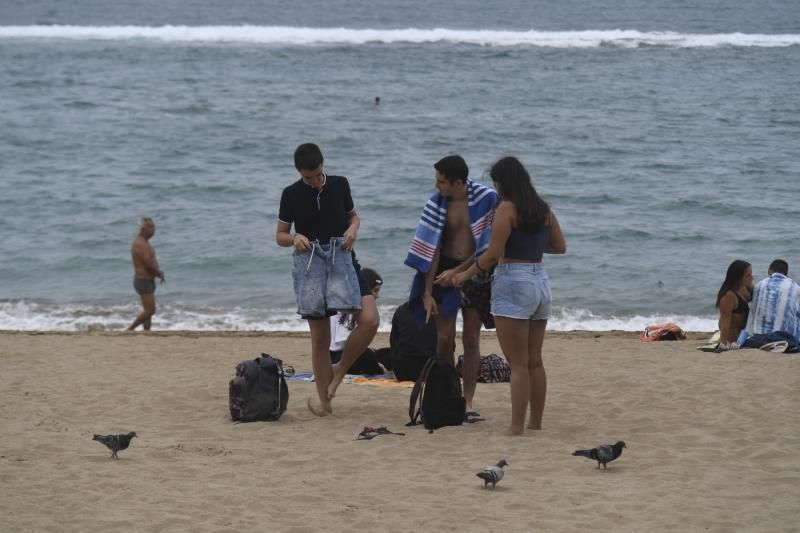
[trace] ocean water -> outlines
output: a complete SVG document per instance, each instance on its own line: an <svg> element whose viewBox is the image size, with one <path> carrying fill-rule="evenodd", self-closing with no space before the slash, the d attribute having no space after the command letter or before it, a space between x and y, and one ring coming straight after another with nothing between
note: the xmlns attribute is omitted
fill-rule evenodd
<svg viewBox="0 0 800 533"><path fill-rule="evenodd" d="M379 302L387 331L392 309L406 297L413 271L402 264L421 208L433 190L433 162L452 152L465 156L474 179L490 184L485 172L499 156L516 155L527 165L539 190L560 217L569 253L545 258L557 308L550 329L639 330L649 323L672 319L688 330L715 330L714 299L728 264L737 257L752 262L757 280L778 256L790 262L790 276L800 268L800 6L795 1L671 2L664 5L616 0L595 11L578 2L372 2L242 2L232 6L197 0L186 2L13 1L3 0L0 8L0 329L76 330L125 328L138 311L128 252L140 216L154 216L158 231L152 241L168 281L159 287L155 329L305 330L293 307L290 251L273 242L280 190L297 179L291 153L302 142L318 142L325 155L327 172L348 176L362 224L356 249L361 264L379 270L385 281Z"/></svg>

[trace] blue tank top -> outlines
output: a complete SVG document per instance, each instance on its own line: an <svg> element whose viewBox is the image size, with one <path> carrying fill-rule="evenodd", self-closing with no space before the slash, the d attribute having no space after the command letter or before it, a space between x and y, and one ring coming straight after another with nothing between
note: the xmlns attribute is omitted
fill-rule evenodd
<svg viewBox="0 0 800 533"><path fill-rule="evenodd" d="M508 259L513 259L531 261L541 261L543 256L544 251L549 241L550 231L551 227L548 225L544 225L536 233L527 233L513 227L505 246L504 257Z"/></svg>

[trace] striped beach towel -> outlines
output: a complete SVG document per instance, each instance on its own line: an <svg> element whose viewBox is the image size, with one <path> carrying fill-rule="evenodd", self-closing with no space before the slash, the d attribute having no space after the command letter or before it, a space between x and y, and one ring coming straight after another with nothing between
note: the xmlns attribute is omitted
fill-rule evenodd
<svg viewBox="0 0 800 533"><path fill-rule="evenodd" d="M417 270L409 296L409 308L419 324L424 320L425 314L422 300L425 284L425 275L430 269L446 223L448 200L437 192L429 200L424 207L404 264ZM467 190L468 210L471 232L475 241L476 257L482 254L488 248L491 237L491 227L498 198L495 190L467 179ZM451 316L456 313L460 305L460 297L457 291L451 287L443 291L440 312L445 316Z"/></svg>
<svg viewBox="0 0 800 533"><path fill-rule="evenodd" d="M746 329L752 334L767 334L778 331L782 331L791 335L796 339L800 339L800 286L791 279L780 273L774 273L768 278L763 280L756 285L751 304L751 308Z"/></svg>
<svg viewBox="0 0 800 533"><path fill-rule="evenodd" d="M427 273L430 267L441 238L445 225L447 213L448 200L437 192L429 200L424 207L413 239L411 243L405 264L423 273ZM498 202L498 195L493 189L467 179L468 210L471 230L476 246L476 256L480 255L488 248L491 236L491 225L493 220L494 210Z"/></svg>

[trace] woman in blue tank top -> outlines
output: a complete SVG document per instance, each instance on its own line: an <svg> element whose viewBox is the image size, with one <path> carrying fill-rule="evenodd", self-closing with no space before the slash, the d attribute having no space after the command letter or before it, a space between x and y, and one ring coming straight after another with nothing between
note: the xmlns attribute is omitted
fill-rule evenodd
<svg viewBox="0 0 800 533"><path fill-rule="evenodd" d="M453 281L456 286L499 263L493 276L491 309L495 319L498 338L502 350L511 367L511 397L512 413L509 435L520 435L524 433L526 413L530 404L530 416L527 429L541 430L546 394L546 376L542 358L542 348L546 325L551 312L551 294L549 281L542 264L543 253L560 254L566 253L566 243L557 219L547 203L538 194L525 167L515 157L506 157L496 162L489 173L501 200L496 210L492 228L491 242L487 251L478 257L470 269L456 276Z"/></svg>

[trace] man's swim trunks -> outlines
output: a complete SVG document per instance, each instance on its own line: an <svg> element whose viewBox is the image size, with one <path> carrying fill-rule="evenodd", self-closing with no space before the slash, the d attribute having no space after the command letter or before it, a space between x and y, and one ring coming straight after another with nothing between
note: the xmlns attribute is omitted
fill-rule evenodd
<svg viewBox="0 0 800 533"><path fill-rule="evenodd" d="M457 290L459 296L461 309L475 308L478 313L480 319L486 329L492 329L495 327L493 318L490 311L491 305L491 280L487 272L465 282L460 289L454 289L451 287L442 287L434 284L432 293L434 300L441 305L441 300L442 292L446 290ZM454 268L461 264L464 260L458 260L445 256L441 256L437 267L436 276L447 270Z"/></svg>
<svg viewBox="0 0 800 533"><path fill-rule="evenodd" d="M152 294L155 292L156 286L154 279L146 278L135 277L133 281L133 286L138 295Z"/></svg>

